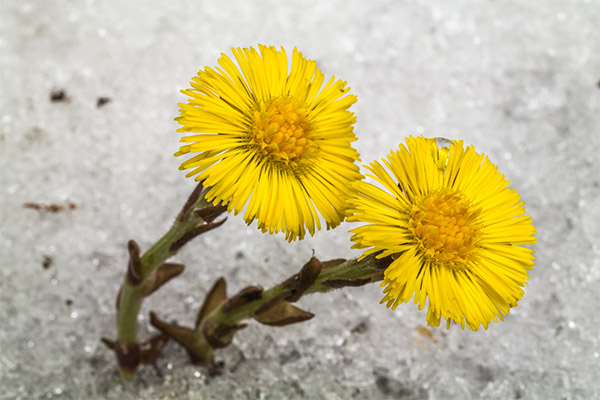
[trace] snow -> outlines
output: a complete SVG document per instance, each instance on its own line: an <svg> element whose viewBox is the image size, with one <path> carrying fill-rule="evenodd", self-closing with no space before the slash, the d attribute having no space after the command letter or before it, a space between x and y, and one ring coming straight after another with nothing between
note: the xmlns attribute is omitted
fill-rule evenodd
<svg viewBox="0 0 600 400"><path fill-rule="evenodd" d="M199 1L145 2L43 1L0 2L0 339L0 399L222 399L351 399L583 399L600 398L600 217L600 81L599 1L494 2L364 1L293 2ZM411 134L462 139L488 155L519 191L537 228L536 265L519 306L502 322L480 332L424 328L426 313L407 303L393 312L379 304L382 289L375 285L304 298L299 305L317 315L312 321L284 328L271 328L253 323L236 336L233 345L217 353L225 363L223 374L211 378L204 369L189 363L183 350L169 343L155 368L143 366L133 384L119 381L113 355L99 342L100 337L114 337L114 300L126 266L126 242L134 238L144 250L166 231L194 184L177 169L177 103L186 100L180 92L199 68L214 65L219 54L234 46L250 46L259 43L297 47L308 57L316 60L323 73L347 80L359 100L352 110L358 115L356 145L365 164L384 156ZM348 224L289 246L282 236L264 235L232 214L224 226L190 243L175 259L187 265L185 273L149 298L140 317L140 340L155 332L148 322L148 310L156 310L161 317L191 326L204 294L218 277L226 276L232 291L251 284L272 285L297 271L313 252L321 259L358 256L350 247ZM22 207L27 202L58 205L64 209L55 213Z"/></svg>

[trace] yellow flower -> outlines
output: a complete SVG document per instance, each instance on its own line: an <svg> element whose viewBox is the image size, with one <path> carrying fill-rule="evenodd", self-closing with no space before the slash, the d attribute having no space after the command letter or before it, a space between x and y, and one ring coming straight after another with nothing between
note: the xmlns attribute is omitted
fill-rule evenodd
<svg viewBox="0 0 600 400"><path fill-rule="evenodd" d="M530 218L525 215L524 204L515 190L507 188L509 183L488 158L475 152L473 147L464 148L462 141L451 142L445 139L426 139L422 137L411 137L383 161L387 169L378 162L373 162L368 169L376 183L355 182L356 192L351 200L353 216L347 220L366 224L351 230L355 248L368 248L363 256L378 252L377 258L392 256L394 260L385 271L381 286L385 286L382 302L395 309L400 303L409 301L413 297L421 310L428 302L427 323L431 326L439 326L441 317L446 318L448 328L452 321L476 331L482 324L486 330L490 322L503 318L524 294L522 289L534 264L533 250L518 245L535 243L535 229Z"/></svg>
<svg viewBox="0 0 600 400"><path fill-rule="evenodd" d="M175 156L197 153L181 164L180 169L191 169L186 177L194 176L210 189L207 194L207 201L229 203L227 211L237 214L245 209L244 220L249 224L256 219L261 230L270 233L285 232L288 240L303 239L307 230L312 235L321 228L320 213L328 228L338 226L344 218L343 209L352 182L363 178L354 162L359 160L357 151L349 144L357 139L352 131L356 116L347 109L356 101L355 95L348 95L347 83L333 77L323 86L324 76L314 62L303 57L302 53L294 49L290 66L285 50L259 45L259 52L253 48L232 48L235 62L224 53L218 61L219 66L214 69L207 67L191 80L192 88L181 92L191 97L186 104L180 104L181 116L175 119L183 126L177 131L196 133L181 138L182 145Z"/></svg>

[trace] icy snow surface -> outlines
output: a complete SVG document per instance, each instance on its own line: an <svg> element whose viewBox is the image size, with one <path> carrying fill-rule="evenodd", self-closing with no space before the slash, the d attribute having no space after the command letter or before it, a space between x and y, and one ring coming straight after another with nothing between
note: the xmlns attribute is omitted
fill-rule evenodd
<svg viewBox="0 0 600 400"><path fill-rule="evenodd" d="M240 1L2 1L0 10L0 399L559 399L600 399L600 237L599 176L600 68L600 1L348 1L260 2ZM155 368L142 366L134 383L123 384L117 376L114 357L99 341L101 336L114 337L114 300L125 270L127 241L133 238L145 249L165 231L195 184L176 169L180 161L171 156L179 144L174 119L190 77L232 46L249 46L258 43L297 46L327 74L346 79L359 100L352 110L357 114L357 147L365 163L384 156L412 133L463 139L491 157L521 194L538 229L537 262L520 305L502 322L478 332L424 328L426 314L410 302L393 312L378 304L382 294L377 284L304 298L299 304L317 315L312 321L284 328L270 328L253 323L217 356L226 363L222 376L209 377L204 369L190 364L181 348L169 343ZM140 339L148 338L154 332L146 317L152 308L165 318L190 325L205 293L215 279L224 274L232 291L255 282L267 287L295 272L314 253L322 259L352 256L347 225L292 245L247 226L233 215L225 225L190 244L175 259L188 265L184 274L148 299L140 319ZM27 202L62 205L62 212L44 212L22 207Z"/></svg>

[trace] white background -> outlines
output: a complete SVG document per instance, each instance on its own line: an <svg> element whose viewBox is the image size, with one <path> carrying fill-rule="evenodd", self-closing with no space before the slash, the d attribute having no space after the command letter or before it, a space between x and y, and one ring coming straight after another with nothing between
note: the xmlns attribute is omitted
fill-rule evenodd
<svg viewBox="0 0 600 400"><path fill-rule="evenodd" d="M0 399L127 399L131 398L340 399L588 399L600 397L600 232L599 179L600 129L600 1L309 1L297 2L201 1L127 2L105 1L1 1L0 12ZM250 46L259 43L297 47L316 62L324 73L347 80L359 100L352 109L358 117L356 146L365 164L382 157L411 134L462 139L490 157L520 193L537 228L536 263L521 303L503 322L475 333L455 327L423 330L426 313L410 302L393 312L378 304L382 294L377 284L304 298L299 304L317 315L312 321L284 328L270 328L253 323L217 356L226 363L222 376L209 377L203 368L191 365L182 349L170 343L155 368L143 366L134 384L120 383L112 354L100 344L99 337L114 337L114 300L126 266L126 242L133 237L144 249L164 233L195 184L177 169L178 125L173 121L190 78L232 46ZM227 277L231 292L249 284L271 285L294 273L314 252L321 259L358 256L350 248L348 224L289 246L281 236L265 236L233 215L224 226L190 243L175 259L188 265L184 275L154 294L145 305L140 323L141 340L155 332L146 319L151 308L163 318L191 326L206 291L221 274ZM23 208L25 202L76 204L76 209L51 214ZM61 89L68 95L65 102L50 102L50 91ZM97 108L98 97L109 97L111 102ZM45 256L53 261L47 269L42 266Z"/></svg>

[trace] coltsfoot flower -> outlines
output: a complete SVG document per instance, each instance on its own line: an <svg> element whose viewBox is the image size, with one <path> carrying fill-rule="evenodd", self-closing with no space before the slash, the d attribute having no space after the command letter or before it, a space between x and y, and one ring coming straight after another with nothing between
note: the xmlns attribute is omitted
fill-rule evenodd
<svg viewBox="0 0 600 400"><path fill-rule="evenodd" d="M357 191L351 199L353 216L347 220L367 223L351 230L355 248L366 248L364 255L378 253L377 258L391 256L396 259L387 267L381 286L385 286L382 302L393 309L413 298L420 310L428 303L427 321L429 326L439 326L441 317L446 318L447 328L453 322L476 331L481 325L486 329L491 321L502 320L524 295L523 287L534 264L533 250L519 245L536 243L535 230L530 217L525 215L524 204L515 190L507 187L509 183L486 156L476 153L472 146L464 149L462 141L450 141L443 139L428 139L422 137L410 138L381 162L373 162L368 168L377 184L361 181L354 184Z"/></svg>
<svg viewBox="0 0 600 400"><path fill-rule="evenodd" d="M256 219L261 230L270 233L285 232L288 240L303 239L307 230L312 235L321 228L321 216L328 228L338 226L344 218L345 197L350 193L351 182L363 178L354 162L359 160L357 151L350 144L357 139L352 131L356 116L347 109L357 100L344 82L331 77L324 86L324 76L313 61L307 59L295 48L290 65L285 50L259 45L258 51L253 48L232 48L235 61L223 53L215 69L207 67L191 80L191 89L181 91L190 97L187 104L179 104L181 116L175 119L183 126L177 131L195 133L181 138L183 144L175 155L196 154L181 164L180 169L192 169L186 176L204 181L204 186L209 187L207 201L229 203L228 211L237 214L244 210L244 220L249 224Z"/></svg>

